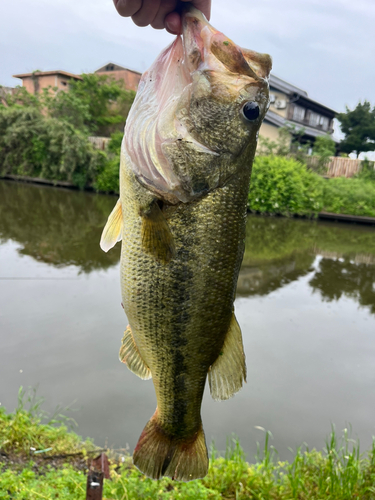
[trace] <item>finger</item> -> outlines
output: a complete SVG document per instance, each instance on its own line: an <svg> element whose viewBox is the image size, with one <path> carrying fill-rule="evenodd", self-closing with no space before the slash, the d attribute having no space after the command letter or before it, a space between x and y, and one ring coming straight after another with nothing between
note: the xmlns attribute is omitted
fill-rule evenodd
<svg viewBox="0 0 375 500"><path fill-rule="evenodd" d="M142 6L142 0L113 0L116 8L119 14L124 17L128 17L134 15Z"/></svg>
<svg viewBox="0 0 375 500"><path fill-rule="evenodd" d="M152 27L156 29L164 29L165 27L165 22L166 16L175 10L177 5L177 0L162 0L160 4L160 7L154 20L151 24Z"/></svg>
<svg viewBox="0 0 375 500"><path fill-rule="evenodd" d="M160 7L160 0L143 0L142 6L132 17L133 22L138 26L144 27L147 26L153 22L155 18Z"/></svg>
<svg viewBox="0 0 375 500"><path fill-rule="evenodd" d="M192 0L193 1L191 3L206 16L207 20L211 19L210 18L211 10L211 0ZM192 1L190 0L182 0L180 1L185 2Z"/></svg>
<svg viewBox="0 0 375 500"><path fill-rule="evenodd" d="M182 29L181 17L180 16L177 12L173 12L169 14L168 14L165 19L165 27L168 32L172 34L176 34L177 35L181 33Z"/></svg>

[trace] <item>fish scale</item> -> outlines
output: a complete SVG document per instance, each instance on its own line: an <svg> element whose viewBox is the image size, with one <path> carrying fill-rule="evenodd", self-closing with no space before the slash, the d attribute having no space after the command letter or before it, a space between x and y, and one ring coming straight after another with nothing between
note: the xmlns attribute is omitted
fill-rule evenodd
<svg viewBox="0 0 375 500"><path fill-rule="evenodd" d="M200 407L208 370L219 354L232 317L232 307L244 246L246 215L246 205L250 168L240 170L243 175L236 176L224 187L216 190L198 202L166 210L166 219L175 237L177 251L176 258L166 265L158 263L144 252L141 241L141 228L137 198L132 199L128 185L132 180L121 180L127 201L124 221L124 234L132 234L131 243L122 245L122 291L124 307L141 355L153 374L160 420L165 428L173 430L183 437L199 430L201 424ZM185 380L184 387L175 384L180 376ZM223 218L223 207L225 207L225 222ZM189 400L189 409L185 407ZM210 331L209 335L201 334Z"/></svg>
<svg viewBox="0 0 375 500"><path fill-rule="evenodd" d="M121 284L123 303L129 323L123 338L119 357L134 373L144 379L152 378L157 400L157 409L143 430L133 455L134 464L148 476L157 479L164 475L186 481L204 476L208 469L208 458L201 418L201 404L207 377L213 399L221 400L231 397L240 389L247 376L241 331L234 315L233 305L237 281L244 250L247 201L251 170L259 127L269 105L267 75L270 69L270 57L241 49L211 27L200 12L190 6L183 13L183 41L180 36L159 57L142 79L139 93L129 114L122 150L120 172L120 197L103 231L101 246L106 251L122 238L121 267ZM147 96L153 89L153 75L169 73L177 83L172 87L166 77L155 79L155 92L150 95L151 109L147 112ZM259 110L254 119L245 116L244 105L249 102ZM215 44L216 57L211 52L211 43ZM153 150L152 161L147 147L148 143ZM200 47L203 52L197 57L196 52ZM131 137L133 132L140 142Z"/></svg>

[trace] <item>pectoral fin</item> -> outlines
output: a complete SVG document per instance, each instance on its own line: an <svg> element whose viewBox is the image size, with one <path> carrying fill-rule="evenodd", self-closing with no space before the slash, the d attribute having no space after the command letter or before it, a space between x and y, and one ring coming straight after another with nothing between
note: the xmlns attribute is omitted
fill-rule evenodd
<svg viewBox="0 0 375 500"><path fill-rule="evenodd" d="M224 343L221 353L210 368L208 373L208 377L211 395L216 400L224 400L230 398L241 389L244 380L246 383L246 367L241 330L233 312L231 321Z"/></svg>
<svg viewBox="0 0 375 500"><path fill-rule="evenodd" d="M162 211L157 202L153 202L149 209L142 213L142 246L146 252L154 256L155 259L165 264L169 262L176 252L174 239L166 219L165 218Z"/></svg>
<svg viewBox="0 0 375 500"><path fill-rule="evenodd" d="M103 230L100 242L100 246L103 251L108 252L116 243L122 239L122 206L119 198L114 208L109 216L106 224Z"/></svg>
<svg viewBox="0 0 375 500"><path fill-rule="evenodd" d="M121 362L125 363L131 371L142 379L145 380L151 379L152 377L151 371L143 359L140 353L134 340L132 332L130 326L128 326L124 333L122 341L122 345L120 349L119 357Z"/></svg>

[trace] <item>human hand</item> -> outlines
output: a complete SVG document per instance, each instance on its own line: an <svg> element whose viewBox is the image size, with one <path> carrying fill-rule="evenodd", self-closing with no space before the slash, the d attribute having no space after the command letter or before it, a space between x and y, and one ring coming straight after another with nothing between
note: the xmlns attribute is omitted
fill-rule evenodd
<svg viewBox="0 0 375 500"><path fill-rule="evenodd" d="M190 0L113 0L118 13L122 16L126 17L130 16L135 24L143 27L149 25L156 29L164 29L173 34L179 34L181 31L181 17L178 11L183 2L187 2ZM208 20L210 18L211 4L211 0L192 0L191 2L197 9L201 10Z"/></svg>

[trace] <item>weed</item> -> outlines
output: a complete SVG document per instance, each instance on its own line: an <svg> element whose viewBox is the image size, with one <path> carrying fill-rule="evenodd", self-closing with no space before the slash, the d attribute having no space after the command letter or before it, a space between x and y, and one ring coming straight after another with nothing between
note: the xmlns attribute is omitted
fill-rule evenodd
<svg viewBox="0 0 375 500"><path fill-rule="evenodd" d="M309 450L306 444L296 449L292 462L278 461L278 453L272 445L272 434L264 429L264 445L259 445L255 464L249 464L237 438L233 437L228 440L224 456L220 456L212 444L209 471L204 479L183 483L175 482L167 478L156 481L147 478L132 466L130 457L124 458L123 464L112 463L111 468L111 480L105 480L103 496L112 500L135 500L141 498L152 500L243 500L247 499L266 500L351 500L356 498L364 500L373 499L375 494L375 438L367 457L360 454L359 443L351 438L351 429L345 429L339 438L333 425L323 451ZM66 463L59 467L46 466L41 475L33 456L26 461L21 471L8 464L0 464L0 499L29 500L42 499L77 500L83 498L86 482L84 471L78 470L72 464ZM28 394L21 388L18 406L14 413L8 414L2 409L0 413L0 434L2 450L24 453L26 448L20 441L26 441L28 447L31 442L40 446L53 445L55 449L67 450L82 449L86 446L77 435L71 432L61 422L56 428L39 422L43 413L40 407L42 400L37 398L35 392ZM25 400L29 403L30 409L25 410Z"/></svg>

